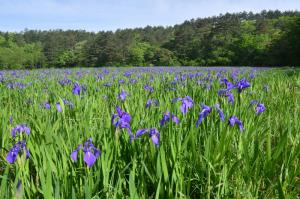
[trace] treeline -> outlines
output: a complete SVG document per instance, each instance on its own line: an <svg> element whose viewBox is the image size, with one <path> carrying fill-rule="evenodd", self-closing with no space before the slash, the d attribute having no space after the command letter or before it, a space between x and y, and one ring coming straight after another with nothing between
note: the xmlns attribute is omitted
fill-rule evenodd
<svg viewBox="0 0 300 199"><path fill-rule="evenodd" d="M67 67L130 66L160 66L189 65L214 66L219 65L280 66L287 65L300 66L300 13L295 11L281 12L277 11L263 11L257 14L250 12L220 15L213 17L193 19L171 27L150 27L118 30L114 32L110 31L103 31L96 33L79 30L51 30L47 31L27 30L18 33L0 32L0 69L11 68Z"/></svg>

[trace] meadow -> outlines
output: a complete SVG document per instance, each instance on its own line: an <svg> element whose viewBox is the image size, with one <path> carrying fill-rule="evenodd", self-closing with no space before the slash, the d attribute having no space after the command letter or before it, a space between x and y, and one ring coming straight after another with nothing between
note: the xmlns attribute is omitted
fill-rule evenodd
<svg viewBox="0 0 300 199"><path fill-rule="evenodd" d="M300 70L290 69L210 67L153 67L113 68L14 70L0 71L0 198L300 198Z"/></svg>

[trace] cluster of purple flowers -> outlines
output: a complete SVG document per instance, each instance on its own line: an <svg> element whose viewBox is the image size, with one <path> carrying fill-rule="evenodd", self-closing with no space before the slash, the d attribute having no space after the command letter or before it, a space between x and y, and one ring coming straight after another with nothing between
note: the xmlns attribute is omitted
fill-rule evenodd
<svg viewBox="0 0 300 199"><path fill-rule="evenodd" d="M198 119L196 125L197 127L202 123L203 119L207 117L212 111L212 108L206 105L202 104L202 110L199 114ZM241 131L243 131L243 125L241 121L236 117L235 116L231 116L228 121L231 126L234 126L236 123L239 126ZM215 107L219 115L221 121L223 121L225 120L225 116L224 113L220 107L220 105L218 104L216 104Z"/></svg>
<svg viewBox="0 0 300 199"><path fill-rule="evenodd" d="M149 99L146 104L146 108L149 108L153 105L158 106L159 104L158 100L154 99Z"/></svg>
<svg viewBox="0 0 300 199"><path fill-rule="evenodd" d="M72 80L71 80L66 77L65 78L59 81L59 83L61 86L65 86L71 84L72 82Z"/></svg>
<svg viewBox="0 0 300 199"><path fill-rule="evenodd" d="M240 94L242 91L243 90L249 87L250 87L250 83L244 78L237 82L235 85L230 82L225 78L221 80L220 83L225 85L226 87L226 89L221 89L218 91L218 95L221 96L227 97L228 99L228 103L234 104L234 96L232 92L230 91L233 89L237 89Z"/></svg>
<svg viewBox="0 0 300 199"><path fill-rule="evenodd" d="M131 142L134 138L134 137L132 133L130 125L131 117L127 112L122 111L122 109L118 106L116 106L116 108L117 114L113 114L112 118L111 120L113 125L118 128L123 129L127 129L128 132L130 137Z"/></svg>
<svg viewBox="0 0 300 199"><path fill-rule="evenodd" d="M24 89L28 86L24 84L19 82L12 82L14 83L9 83L6 85L8 89Z"/></svg>
<svg viewBox="0 0 300 199"><path fill-rule="evenodd" d="M9 163L13 164L16 161L19 154L26 154L26 158L27 160L30 156L30 153L28 149L27 148L26 143L24 139L20 139L22 140L17 141L17 142L9 151L6 157L6 159ZM18 132L20 134L26 133L24 134L29 135L30 133L30 128L28 127L24 124L19 124L21 125L18 125L10 131L13 138L15 138ZM22 134L21 137L22 138Z"/></svg>
<svg viewBox="0 0 300 199"><path fill-rule="evenodd" d="M143 128L136 131L135 136L132 132L131 125L131 118L130 114L124 111L118 106L116 106L116 113L112 114L111 122L116 128L128 130L130 140L132 141L136 138L139 138L146 134L157 148L160 144L160 139L161 135L157 128ZM232 91L235 89L239 94L251 85L244 77L238 81L238 71L234 71L231 75L234 83L232 83L223 76L222 72L218 72L218 78L220 81L224 88L218 91L218 95L221 96L227 97L229 103L234 104L234 96ZM92 167L96 163L97 158L101 156L101 151L93 145L91 137L83 145L79 144L76 149L71 152L70 156L72 160L76 162L78 159L78 153L83 150L83 160L88 167ZM202 74L181 74L177 73L172 84L182 85L186 85L190 79L195 79L194 81L209 88L212 86L212 75L209 71L207 77L196 78L204 75ZM225 121L225 115L219 104L211 107L204 104L202 104L196 123L197 128L205 119L210 117L211 114L214 110L219 116L221 121ZM6 160L10 163L14 163L16 160L19 154L25 154L27 159L31 156L27 148L25 140L20 140L13 146L7 155ZM180 101L180 111L185 115L195 105L193 100L189 95L181 98L174 98L173 103ZM73 82L66 77L58 82L63 86L73 84L73 88L72 91L73 95L82 95L86 90L85 86ZM178 124L180 123L180 119L174 114L168 111L165 111L160 121L160 128L167 124L168 122ZM132 72L125 72L124 77L126 81L122 79L118 80L115 73L112 76L111 81L117 81L119 85L127 83L134 84L142 77L137 75L136 80L132 76ZM14 138L19 134L30 135L30 128L24 124L20 124L13 128L11 132L12 137ZM235 115L228 118L228 125L233 126L238 126L241 132L244 130L243 123ZM261 103L257 101L252 101L251 106L255 105L255 110L257 114L260 114L266 110L266 107ZM118 100L124 101L128 95L125 90L121 90L117 97ZM146 108L149 108L154 105L158 106L158 100L154 99L149 99L146 104ZM104 72L96 75L97 81L102 81L109 72L102 71ZM148 84L143 86L144 90L150 93L149 95L154 92L153 87ZM62 102L57 102L55 106L58 112L62 112L63 108ZM6 86L9 88L22 87L25 85L11 83ZM42 104L42 107L46 109L51 109L51 105L48 101ZM75 107L72 103L66 100L63 100L64 105ZM108 87L112 86L112 83L105 82L103 86ZM254 72L249 75L251 79L255 77ZM81 77L84 73L77 73L77 77ZM154 82L154 77L150 76L150 82ZM176 90L176 85L172 89L172 90Z"/></svg>
<svg viewBox="0 0 300 199"><path fill-rule="evenodd" d="M172 100L173 102L173 103L177 101L181 101L181 106L180 108L183 114L185 114L189 111L187 110L193 107L193 101L191 97L189 96L187 96L183 98L176 98Z"/></svg>
<svg viewBox="0 0 300 199"><path fill-rule="evenodd" d="M144 88L145 90L150 92L150 93L154 92L153 86L152 88L150 85L145 85Z"/></svg>
<svg viewBox="0 0 300 199"><path fill-rule="evenodd" d="M149 133L148 134L152 141L155 145L155 146L159 146L160 144L160 135L159 131L155 128L146 129L148 128L144 129L139 129L136 133L136 138L137 138L145 134L145 133Z"/></svg>
<svg viewBox="0 0 300 199"><path fill-rule="evenodd" d="M212 108L204 104L202 104L201 107L202 107L202 111L199 114L198 119L196 123L196 126L199 126L202 122L204 118L205 118L212 112ZM225 116L222 110L221 109L219 104L216 104L215 107L218 113L221 120L222 121L226 120L225 119Z"/></svg>
<svg viewBox="0 0 300 199"><path fill-rule="evenodd" d="M167 123L166 122L170 121L171 118L173 122L177 124L179 124L180 120L174 115L167 111L167 113L166 111L163 115L163 117L160 121L160 126L163 126Z"/></svg>
<svg viewBox="0 0 300 199"><path fill-rule="evenodd" d="M26 158L27 160L30 156L30 153L28 149L27 150L26 142L24 141L18 141L10 150L6 157L6 160L11 164L13 164L16 160L19 154L24 154L24 153L26 154Z"/></svg>
<svg viewBox="0 0 300 199"><path fill-rule="evenodd" d="M30 134L30 128L25 125L27 124L19 124L21 125L17 125L16 127L11 130L11 133L12 137L15 137L17 133L24 133L28 135Z"/></svg>
<svg viewBox="0 0 300 199"><path fill-rule="evenodd" d="M74 108L74 104L71 102L65 99L63 99L63 104L66 106L70 107L72 109ZM51 109L51 104L48 102L44 102L42 105L42 107L45 109L49 109L47 110ZM58 112L62 112L62 109L61 102L57 102L55 105Z"/></svg>

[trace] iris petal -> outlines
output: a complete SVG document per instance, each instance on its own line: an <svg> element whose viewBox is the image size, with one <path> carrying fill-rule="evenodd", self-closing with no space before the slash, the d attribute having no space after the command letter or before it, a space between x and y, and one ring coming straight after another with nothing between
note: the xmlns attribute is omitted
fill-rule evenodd
<svg viewBox="0 0 300 199"><path fill-rule="evenodd" d="M94 162L95 164L96 158L95 156L92 152L88 151L84 154L84 160L85 162L88 166L89 167L93 166Z"/></svg>

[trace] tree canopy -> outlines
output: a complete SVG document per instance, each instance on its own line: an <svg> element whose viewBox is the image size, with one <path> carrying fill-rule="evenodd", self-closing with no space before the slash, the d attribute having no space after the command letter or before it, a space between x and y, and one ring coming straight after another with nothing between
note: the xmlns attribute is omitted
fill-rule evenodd
<svg viewBox="0 0 300 199"><path fill-rule="evenodd" d="M300 14L296 11L281 12L277 11L263 11L259 13L245 12L221 15L212 17L188 20L178 25L168 27L156 26L148 26L144 28L125 29L113 31L88 32L83 30L50 30L46 31L34 30L26 30L17 33L7 32L0 32L0 69L9 69L52 67L71 67L132 66L168 66L181 65L214 66L221 65L240 66L269 66L300 65Z"/></svg>

